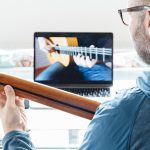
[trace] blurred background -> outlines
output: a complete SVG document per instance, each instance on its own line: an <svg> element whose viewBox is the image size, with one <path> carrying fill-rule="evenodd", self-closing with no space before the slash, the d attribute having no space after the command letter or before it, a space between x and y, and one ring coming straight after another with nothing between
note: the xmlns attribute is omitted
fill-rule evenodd
<svg viewBox="0 0 150 150"><path fill-rule="evenodd" d="M114 45L116 49L121 48L131 48L132 46L131 40L129 35L128 28L122 24L120 17L117 10L121 8L127 7L127 0L117 0L113 1L107 0L104 1L100 0L56 0L43 0L45 1L39 0L0 0L0 48L10 49L19 48L33 48L33 33L37 31L59 31L94 32L114 32Z"/></svg>

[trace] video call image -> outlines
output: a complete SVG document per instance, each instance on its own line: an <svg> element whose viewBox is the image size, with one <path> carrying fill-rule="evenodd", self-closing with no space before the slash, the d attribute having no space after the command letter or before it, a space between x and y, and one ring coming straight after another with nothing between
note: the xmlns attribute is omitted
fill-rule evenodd
<svg viewBox="0 0 150 150"><path fill-rule="evenodd" d="M91 83L99 81L112 81L112 46L113 42L111 36L94 37L86 36L80 36L70 37L35 37L35 81L46 81L50 83L58 84L62 83L66 84L77 83Z"/></svg>

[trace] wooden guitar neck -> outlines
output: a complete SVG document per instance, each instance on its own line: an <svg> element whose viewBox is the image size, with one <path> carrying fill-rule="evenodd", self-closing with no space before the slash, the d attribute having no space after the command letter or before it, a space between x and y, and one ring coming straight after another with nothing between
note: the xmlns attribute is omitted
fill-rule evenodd
<svg viewBox="0 0 150 150"><path fill-rule="evenodd" d="M92 119L98 106L100 105L100 103L81 96L68 92L52 87L37 83L26 80L9 75L0 73L0 91L3 91L3 87L6 85L10 85L14 88L16 95L38 103L46 105L63 111L82 117L88 119Z"/></svg>

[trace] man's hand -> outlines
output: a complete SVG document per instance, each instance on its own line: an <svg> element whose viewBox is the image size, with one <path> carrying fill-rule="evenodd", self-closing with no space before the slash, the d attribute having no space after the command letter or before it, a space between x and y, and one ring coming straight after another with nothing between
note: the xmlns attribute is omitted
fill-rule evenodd
<svg viewBox="0 0 150 150"><path fill-rule="evenodd" d="M97 60L95 59L90 59L89 55L88 57L87 55L86 57L80 54L80 53L76 56L73 56L73 58L75 62L78 66L87 67L91 68L92 67L96 64ZM92 48L94 48L94 45L89 46Z"/></svg>
<svg viewBox="0 0 150 150"><path fill-rule="evenodd" d="M15 96L15 93L12 87L8 85L4 87L4 92L2 93L0 93L0 116L2 123L2 124L4 131L5 134L9 132L14 130L25 131L26 129L27 123L27 119L25 114L24 107L23 99L19 97Z"/></svg>
<svg viewBox="0 0 150 150"><path fill-rule="evenodd" d="M47 39L42 37L38 37L39 47L39 48L47 53L48 53L53 49L54 45L54 44L51 43L51 41Z"/></svg>
<svg viewBox="0 0 150 150"><path fill-rule="evenodd" d="M91 68L92 67L96 64L97 61L94 59L92 59L90 60L89 56L86 56L86 57L80 54L76 55L78 56L73 56L73 58L75 62L78 66L87 67Z"/></svg>

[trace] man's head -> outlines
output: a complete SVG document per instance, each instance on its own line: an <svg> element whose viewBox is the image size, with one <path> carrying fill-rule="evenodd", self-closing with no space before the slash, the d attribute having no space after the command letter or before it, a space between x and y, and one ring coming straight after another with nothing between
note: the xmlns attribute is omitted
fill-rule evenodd
<svg viewBox="0 0 150 150"><path fill-rule="evenodd" d="M130 15L131 19L130 24L130 29L131 33L137 52L142 59L145 63L150 64L150 8L141 11L131 12ZM129 7L139 6L142 5L146 5L150 6L150 0L130 0L129 3Z"/></svg>

